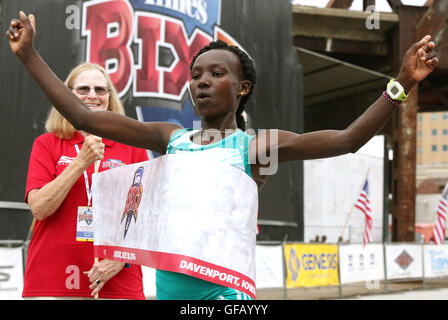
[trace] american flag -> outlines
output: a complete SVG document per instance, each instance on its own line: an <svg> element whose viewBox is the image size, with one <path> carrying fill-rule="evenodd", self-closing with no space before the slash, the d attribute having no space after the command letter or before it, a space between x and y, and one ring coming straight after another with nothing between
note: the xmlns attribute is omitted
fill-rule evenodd
<svg viewBox="0 0 448 320"><path fill-rule="evenodd" d="M355 203L355 208L359 209L360 211L364 213L365 219L365 225L363 235L363 244L365 245L372 241L372 214L371 210L370 201L369 186L368 179L367 177L362 189Z"/></svg>
<svg viewBox="0 0 448 320"><path fill-rule="evenodd" d="M447 215L448 207L448 183L447 183L442 194L442 196L438 205L438 207L436 211L437 215L436 223L435 223L433 231L433 237L434 243L438 245L443 243L445 236L445 224Z"/></svg>

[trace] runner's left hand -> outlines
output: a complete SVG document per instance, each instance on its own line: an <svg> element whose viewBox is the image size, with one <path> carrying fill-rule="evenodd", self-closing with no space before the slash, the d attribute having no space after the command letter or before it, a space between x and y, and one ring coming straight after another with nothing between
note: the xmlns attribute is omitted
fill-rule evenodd
<svg viewBox="0 0 448 320"><path fill-rule="evenodd" d="M400 71L397 77L398 82L403 85L407 94L410 89L420 81L424 79L433 71L439 60L435 52L435 43L431 39L431 35L427 35L408 49L404 57Z"/></svg>

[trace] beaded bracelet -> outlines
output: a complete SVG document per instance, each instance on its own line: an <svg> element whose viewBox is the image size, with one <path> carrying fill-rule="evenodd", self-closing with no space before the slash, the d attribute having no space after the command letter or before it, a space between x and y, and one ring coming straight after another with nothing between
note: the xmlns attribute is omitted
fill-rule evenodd
<svg viewBox="0 0 448 320"><path fill-rule="evenodd" d="M387 93L386 91L383 91L383 97L390 103L397 107L399 107L401 104L401 102L397 102L397 101L392 99Z"/></svg>

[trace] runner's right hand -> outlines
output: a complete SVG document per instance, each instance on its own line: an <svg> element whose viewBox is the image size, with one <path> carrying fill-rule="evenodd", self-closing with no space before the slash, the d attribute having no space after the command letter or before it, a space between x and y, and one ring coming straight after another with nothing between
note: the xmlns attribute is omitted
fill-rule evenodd
<svg viewBox="0 0 448 320"><path fill-rule="evenodd" d="M13 52L21 59L25 59L28 55L34 48L33 43L34 36L36 32L36 24L34 15L32 13L28 16L22 11L20 11L20 19L15 19L11 20L9 29L6 32L6 36L9 40L10 47Z"/></svg>

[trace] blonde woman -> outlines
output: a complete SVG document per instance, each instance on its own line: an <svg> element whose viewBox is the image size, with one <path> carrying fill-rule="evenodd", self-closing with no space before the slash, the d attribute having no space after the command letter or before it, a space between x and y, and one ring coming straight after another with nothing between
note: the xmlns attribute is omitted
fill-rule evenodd
<svg viewBox="0 0 448 320"><path fill-rule="evenodd" d="M116 299L144 299L141 266L131 265L105 259L94 263L92 236L91 227L94 215L91 211L91 176L94 171L94 161L100 160L99 168L100 172L114 167L148 160L146 150L125 145L78 131L53 107L50 112L46 122L46 133L38 137L34 142L29 163L25 200L29 205L36 222L28 252L24 281L23 298L42 299L92 298L99 291L99 298ZM124 109L109 77L103 68L94 64L85 63L76 67L67 78L65 85L84 103L93 111L109 111L125 115Z"/></svg>

